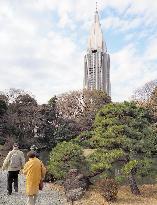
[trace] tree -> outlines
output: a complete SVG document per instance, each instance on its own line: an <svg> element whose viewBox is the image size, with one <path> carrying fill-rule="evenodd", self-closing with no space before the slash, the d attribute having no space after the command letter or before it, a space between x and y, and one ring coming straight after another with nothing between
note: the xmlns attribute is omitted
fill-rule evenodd
<svg viewBox="0 0 157 205"><path fill-rule="evenodd" d="M35 123L37 127L37 133L38 137L37 141L40 143L44 146L45 145L48 149L52 149L52 147L56 146L56 144L62 141L71 139L73 135L73 128L70 120L68 121L62 118L61 114L59 114L59 113L56 102L57 101L57 97L55 96L49 100L48 104L44 104L40 106L38 106L38 111L36 112L35 119Z"/></svg>
<svg viewBox="0 0 157 205"><path fill-rule="evenodd" d="M86 142L85 145L89 144L89 147L95 148L95 152L89 156L88 161L90 165L91 172L90 177L94 176L108 170L110 173L115 166L119 166L121 172L127 176L130 186L132 193L136 194L140 194L140 192L136 182L136 175L139 173L150 168L151 164L152 154L156 152L157 144L157 137L154 131L150 122L151 117L146 109L139 107L134 103L125 102L123 103L110 104L103 107L98 113L95 120L93 136L91 138L90 134L89 140L85 138Z"/></svg>
<svg viewBox="0 0 157 205"><path fill-rule="evenodd" d="M70 169L76 168L76 169L80 170L84 162L83 151L80 146L75 144L71 142L65 142L64 140L64 142L57 144L58 145L54 148L52 150L50 154L49 167L48 167L51 174L57 179L64 179Z"/></svg>
<svg viewBox="0 0 157 205"><path fill-rule="evenodd" d="M7 105L5 101L0 99L0 117L4 116L4 115L7 111L8 108Z"/></svg>
<svg viewBox="0 0 157 205"><path fill-rule="evenodd" d="M16 96L16 98L9 103L8 110L9 119L8 124L10 132L9 134L22 146L27 147L31 145L34 141L34 135L33 130L35 125L34 122L34 115L37 109L37 105L38 106L36 101L33 97L26 93L24 94L20 94Z"/></svg>
<svg viewBox="0 0 157 205"><path fill-rule="evenodd" d="M115 170L119 169L120 173L126 177L127 177L132 193L137 194L141 194L137 184L135 176L145 174L152 168L152 158L154 154L157 150L157 136L151 122L152 119L150 114L147 109L138 106L132 102L125 102L123 103L109 104L100 109L100 110L96 116L93 130L89 132L85 132L81 133L78 137L70 142L66 142L62 143L54 149L51 155L51 163L52 167L50 168L53 174L59 173L59 170L61 170L61 178L68 171L67 167L72 168L69 164L72 159L73 162L73 150L75 150L74 145L76 145L80 148L81 147L84 149L90 148L90 154L87 155L83 165L83 160L82 162L75 160L76 163L81 163L81 166L88 168L83 170L87 173L87 178L91 178L104 172L105 170L106 175L111 175L115 174ZM82 159L82 156L86 156L80 152L76 152L78 158ZM64 167L66 171L64 173Z"/></svg>
<svg viewBox="0 0 157 205"><path fill-rule="evenodd" d="M94 91L87 90L83 90L83 94L82 97L83 101L82 102L83 108L83 112L80 119L80 123L82 127L82 131L91 130L96 114L100 108L107 104L111 102L111 98L104 92L100 90L92 90Z"/></svg>
<svg viewBox="0 0 157 205"><path fill-rule="evenodd" d="M152 93L150 100L149 106L148 104L149 109L151 109L153 113L155 123L157 123L157 85Z"/></svg>
<svg viewBox="0 0 157 205"><path fill-rule="evenodd" d="M144 103L144 105L148 103L154 90L157 85L157 79L154 80L146 83L145 84L145 85L135 90L133 95L132 98L135 102L137 102L141 105L143 105Z"/></svg>
<svg viewBox="0 0 157 205"><path fill-rule="evenodd" d="M0 97L0 144L4 144L5 142L5 137L6 129L5 129L8 117L7 114L8 107L7 102L7 97L5 95L1 94Z"/></svg>
<svg viewBox="0 0 157 205"><path fill-rule="evenodd" d="M35 115L35 124L37 127L37 140L42 146L46 146L49 149L55 146L57 142L57 137L56 135L59 124L58 119L59 118L57 110L56 111L55 99L52 100L54 100L52 104L44 104L40 106L38 106L38 109Z"/></svg>
<svg viewBox="0 0 157 205"><path fill-rule="evenodd" d="M135 102L139 105L143 107L147 108L152 112L152 116L155 121L156 124L157 120L157 99L156 101L157 95L157 80L152 80L154 81L151 81L147 83L143 86L135 91L133 96L132 97Z"/></svg>
<svg viewBox="0 0 157 205"><path fill-rule="evenodd" d="M34 96L31 96L33 95L25 91L20 89L10 88L10 89L5 91L4 94L7 98L9 103L11 103L16 102L14 101L18 98L17 97L21 95L22 96L28 94L28 95L33 97L34 99Z"/></svg>
<svg viewBox="0 0 157 205"><path fill-rule="evenodd" d="M92 90L94 91L84 90L82 91L75 91L68 93L63 94L60 96L58 96L57 105L59 112L65 120L66 118L69 122L69 120L74 123L75 128L76 126L76 131L75 136L77 136L81 131L90 130L92 127L93 122L97 111L104 105L111 102L110 96L106 96L108 95L102 91Z"/></svg>

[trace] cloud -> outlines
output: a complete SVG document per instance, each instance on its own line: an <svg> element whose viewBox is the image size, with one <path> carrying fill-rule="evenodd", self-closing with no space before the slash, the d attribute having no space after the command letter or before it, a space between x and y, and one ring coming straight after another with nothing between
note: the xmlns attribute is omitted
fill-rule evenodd
<svg viewBox="0 0 157 205"><path fill-rule="evenodd" d="M126 46L117 52L111 54L111 82L113 89L113 100L116 101L121 101L130 99L130 97L133 91L147 82L152 80L156 78L157 74L157 64L150 61L150 57L149 53L153 52L154 46L153 44L149 44L145 51L143 55L140 55L140 54L134 44L129 44L131 45ZM153 58L151 59L156 59L157 59L155 55L155 58L154 58L154 54L150 56Z"/></svg>
<svg viewBox="0 0 157 205"><path fill-rule="evenodd" d="M7 12L5 9L5 14L2 18L4 27L0 35L0 54L1 69L0 82L2 90L7 89L11 87L19 88L31 91L36 95L39 102L46 102L52 95L63 92L67 90L73 89L77 89L77 87L82 87L82 78L83 70L82 59L82 55L81 51L77 47L77 46L70 37L67 37L60 33L54 30L48 30L43 33L40 29L40 22L35 21L38 19L32 17L26 18L25 9L23 13L19 12L19 7L17 7L17 11L15 13L10 7L6 7L8 8Z"/></svg>
<svg viewBox="0 0 157 205"><path fill-rule="evenodd" d="M157 47L157 36L154 37L154 38L150 40L148 47L148 48L145 53L145 58L149 59L151 61L157 61L157 51L156 53Z"/></svg>
<svg viewBox="0 0 157 205"><path fill-rule="evenodd" d="M122 19L119 17L108 17L106 18L102 21L102 25L106 31L108 29L113 29L120 32L124 32L129 31L129 30L138 28L143 22L142 18L135 18L131 20L127 19Z"/></svg>

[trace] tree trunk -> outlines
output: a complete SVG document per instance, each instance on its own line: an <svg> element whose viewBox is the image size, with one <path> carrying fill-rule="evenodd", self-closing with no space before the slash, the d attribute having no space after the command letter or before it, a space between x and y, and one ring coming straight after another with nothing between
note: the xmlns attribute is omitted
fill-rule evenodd
<svg viewBox="0 0 157 205"><path fill-rule="evenodd" d="M138 187L136 182L134 170L131 170L130 176L128 177L130 188L132 193L136 195L140 195L140 191Z"/></svg>

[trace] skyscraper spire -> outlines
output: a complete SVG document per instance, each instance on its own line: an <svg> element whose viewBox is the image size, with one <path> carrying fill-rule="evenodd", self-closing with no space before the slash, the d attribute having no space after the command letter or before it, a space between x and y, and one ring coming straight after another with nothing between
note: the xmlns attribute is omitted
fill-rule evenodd
<svg viewBox="0 0 157 205"><path fill-rule="evenodd" d="M95 50L104 50L106 52L107 50L106 45L103 39L103 34L101 29L101 25L99 20L99 16L97 8L97 1L96 3L96 9L94 17L94 22L91 28L90 37L89 35L88 44L88 49Z"/></svg>

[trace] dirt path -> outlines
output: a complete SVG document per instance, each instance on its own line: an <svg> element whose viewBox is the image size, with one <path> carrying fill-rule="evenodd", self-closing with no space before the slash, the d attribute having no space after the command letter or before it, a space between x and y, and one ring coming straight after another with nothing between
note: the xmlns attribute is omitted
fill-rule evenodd
<svg viewBox="0 0 157 205"><path fill-rule="evenodd" d="M17 193L13 192L12 195L8 196L6 190L7 174L6 170L5 172L0 171L0 205L26 205L27 203L26 204L27 199L25 193L25 179L23 175L19 175L19 192ZM64 196L61 192L55 190L51 190L48 184L45 184L43 191L40 191L39 194L37 201L37 205L64 205L66 204Z"/></svg>

